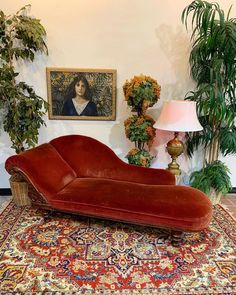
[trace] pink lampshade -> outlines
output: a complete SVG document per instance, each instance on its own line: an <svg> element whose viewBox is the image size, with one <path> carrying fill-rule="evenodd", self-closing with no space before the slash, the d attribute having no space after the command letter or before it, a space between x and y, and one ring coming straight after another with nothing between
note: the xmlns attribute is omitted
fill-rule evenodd
<svg viewBox="0 0 236 295"><path fill-rule="evenodd" d="M159 117L154 125L154 128L163 130L179 132L184 132L199 131L203 129L203 128L199 122L196 111L196 102L192 101L177 100L165 101L161 113Z"/></svg>

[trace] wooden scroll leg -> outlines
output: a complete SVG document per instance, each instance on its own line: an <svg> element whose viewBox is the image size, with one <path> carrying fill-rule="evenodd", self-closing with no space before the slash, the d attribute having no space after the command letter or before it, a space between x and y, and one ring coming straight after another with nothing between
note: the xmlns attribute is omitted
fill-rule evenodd
<svg viewBox="0 0 236 295"><path fill-rule="evenodd" d="M178 247L182 239L183 232L179 231L172 230L171 233L171 242L172 246L176 247L177 245Z"/></svg>

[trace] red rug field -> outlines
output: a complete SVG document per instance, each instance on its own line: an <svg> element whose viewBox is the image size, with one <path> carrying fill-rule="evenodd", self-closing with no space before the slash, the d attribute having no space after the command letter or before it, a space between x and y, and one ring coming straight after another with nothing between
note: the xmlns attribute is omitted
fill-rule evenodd
<svg viewBox="0 0 236 295"><path fill-rule="evenodd" d="M185 233L183 242L180 247L172 247L169 240L167 231L148 227L138 226L60 213L54 213L49 219L44 219L45 211L32 208L18 208L11 202L0 215L0 294L114 294L118 295L143 294L223 294L227 295L236 294L236 221L220 206L215 206L214 217L209 229L200 233Z"/></svg>

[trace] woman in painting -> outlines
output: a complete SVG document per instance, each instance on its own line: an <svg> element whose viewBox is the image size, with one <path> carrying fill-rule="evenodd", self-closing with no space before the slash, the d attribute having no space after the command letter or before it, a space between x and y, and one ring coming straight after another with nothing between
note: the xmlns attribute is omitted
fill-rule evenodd
<svg viewBox="0 0 236 295"><path fill-rule="evenodd" d="M96 105L91 99L91 94L89 84L86 78L81 73L77 76L76 76L69 86L66 93L66 100L63 106L62 113L62 115L67 116L97 116L97 109Z"/></svg>

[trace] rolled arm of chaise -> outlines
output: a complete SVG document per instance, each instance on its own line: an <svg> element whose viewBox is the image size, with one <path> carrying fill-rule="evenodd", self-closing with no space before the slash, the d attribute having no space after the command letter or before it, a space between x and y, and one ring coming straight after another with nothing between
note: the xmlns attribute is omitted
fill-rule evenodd
<svg viewBox="0 0 236 295"><path fill-rule="evenodd" d="M24 182L28 184L30 183L36 189L39 194L45 196L45 195L50 196L50 191L49 193L47 189L42 189L40 185L38 185L38 180L37 182L36 178L40 178L40 175L37 176L39 177L35 177L33 169L30 169L27 164L27 161L23 161L25 160L20 157L20 155L15 155L8 158L5 163L5 168L7 172L11 175L10 182L11 184L11 181L18 182Z"/></svg>
<svg viewBox="0 0 236 295"><path fill-rule="evenodd" d="M30 149L18 155L14 155L8 158L5 163L5 167L9 174L13 174L18 171L27 178L27 179L35 188L38 192L47 197L48 200L52 199L56 193L69 183L75 178L75 173L65 161L58 154L53 147L48 144L44 144L34 148Z"/></svg>

